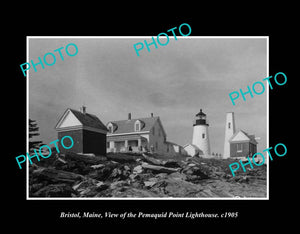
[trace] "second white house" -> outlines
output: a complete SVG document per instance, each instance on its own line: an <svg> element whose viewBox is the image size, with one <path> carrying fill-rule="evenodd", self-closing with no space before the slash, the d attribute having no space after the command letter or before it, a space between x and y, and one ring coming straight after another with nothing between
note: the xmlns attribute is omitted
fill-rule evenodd
<svg viewBox="0 0 300 234"><path fill-rule="evenodd" d="M106 126L108 130L107 139L107 152L126 152L130 151L135 152L149 151L153 153L164 154L170 155L171 154L180 154L184 153L183 147L177 144L167 141L167 135L164 129L159 116L155 116L151 113L151 117L146 117L134 119L131 118L131 113L129 113L128 118L124 120L112 121L108 122Z"/></svg>

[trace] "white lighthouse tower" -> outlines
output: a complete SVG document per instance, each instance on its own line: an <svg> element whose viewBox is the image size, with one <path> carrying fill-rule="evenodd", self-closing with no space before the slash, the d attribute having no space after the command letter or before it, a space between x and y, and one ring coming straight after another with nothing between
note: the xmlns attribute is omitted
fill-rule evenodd
<svg viewBox="0 0 300 234"><path fill-rule="evenodd" d="M226 115L225 132L224 149L223 158L229 158L230 156L230 146L229 139L234 135L235 131L235 125L234 112L227 112Z"/></svg>
<svg viewBox="0 0 300 234"><path fill-rule="evenodd" d="M196 113L195 121L193 125L193 135L192 144L197 146L201 150L203 151L205 157L206 156L210 156L210 146L208 130L208 126L209 126L206 121L206 114L203 113L201 108L200 111L197 115Z"/></svg>

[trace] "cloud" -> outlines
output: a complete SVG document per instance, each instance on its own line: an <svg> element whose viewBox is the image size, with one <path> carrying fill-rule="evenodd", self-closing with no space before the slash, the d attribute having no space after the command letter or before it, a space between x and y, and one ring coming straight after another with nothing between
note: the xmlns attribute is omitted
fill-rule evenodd
<svg viewBox="0 0 300 234"><path fill-rule="evenodd" d="M160 92L155 92L150 94L149 94L147 99L154 105L156 106L160 106L164 107L167 106L173 106L175 103L175 99L173 99L169 97L164 93Z"/></svg>
<svg viewBox="0 0 300 234"><path fill-rule="evenodd" d="M30 73L30 116L41 124L41 137L46 141L55 138L56 134L53 128L59 116L69 107L78 108L84 103L87 107L87 111L95 114L104 122L126 118L128 112L132 112L133 116L138 117L148 116L152 112L161 117L169 139L182 145L192 140L192 120L201 107L208 116L210 122L212 151L222 153L224 133L222 128L226 111L235 111L238 117L237 121L241 127L265 137L265 94L246 101L240 101L237 106L232 106L228 94L264 78L266 70L266 42L262 39L233 39L199 38L186 37L175 41L171 39L169 45L143 53L139 58L134 51L133 44L143 40L139 38L126 38L74 39L70 38L52 39L30 39L30 58L36 58L46 53L72 42L78 46L79 53L73 57L66 57L64 61L59 61L53 66Z"/></svg>

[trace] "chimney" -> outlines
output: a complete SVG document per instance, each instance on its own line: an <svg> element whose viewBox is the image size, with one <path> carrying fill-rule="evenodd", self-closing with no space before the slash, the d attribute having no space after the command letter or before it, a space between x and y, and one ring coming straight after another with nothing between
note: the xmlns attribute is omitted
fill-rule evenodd
<svg viewBox="0 0 300 234"><path fill-rule="evenodd" d="M86 114L86 108L84 105L81 107L80 108L81 113Z"/></svg>
<svg viewBox="0 0 300 234"><path fill-rule="evenodd" d="M151 113L151 117L153 117L153 113Z"/></svg>
<svg viewBox="0 0 300 234"><path fill-rule="evenodd" d="M131 120L131 113L128 113L128 120Z"/></svg>

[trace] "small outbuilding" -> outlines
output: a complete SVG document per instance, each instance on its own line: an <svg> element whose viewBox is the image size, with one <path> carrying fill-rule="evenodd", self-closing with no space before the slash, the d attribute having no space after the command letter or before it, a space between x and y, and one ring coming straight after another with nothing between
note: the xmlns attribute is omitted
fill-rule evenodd
<svg viewBox="0 0 300 234"><path fill-rule="evenodd" d="M86 113L86 107L84 106L80 108L80 111L68 108L63 114L60 118L58 122L55 127L58 133L59 143L64 136L71 136L74 144L72 148L68 150L59 145L60 152L64 153L67 151L71 151L75 153L92 153L96 155L106 155L106 137L108 130L98 117L92 114Z"/></svg>
<svg viewBox="0 0 300 234"><path fill-rule="evenodd" d="M171 142L167 141L165 142L167 149L167 154L172 155L187 155L187 153L181 145Z"/></svg>
<svg viewBox="0 0 300 234"><path fill-rule="evenodd" d="M257 142L254 135L250 135L245 132L241 130L239 130L229 139L230 147L230 157L244 157L251 156L257 152Z"/></svg>
<svg viewBox="0 0 300 234"><path fill-rule="evenodd" d="M193 144L187 144L183 146L184 151L188 154L187 155L191 156L191 157L203 155L203 151L197 146Z"/></svg>

